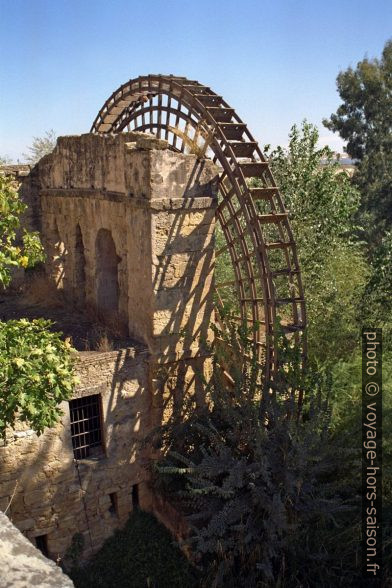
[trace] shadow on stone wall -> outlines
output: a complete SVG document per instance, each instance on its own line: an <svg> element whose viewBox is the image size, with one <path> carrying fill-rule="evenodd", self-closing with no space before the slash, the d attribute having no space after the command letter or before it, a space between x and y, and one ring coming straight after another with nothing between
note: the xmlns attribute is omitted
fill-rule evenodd
<svg viewBox="0 0 392 588"><path fill-rule="evenodd" d="M105 302L116 299L120 317L127 317L130 333L141 343L113 351L81 353L77 370L82 381L73 398L98 394L102 397L104 453L75 462L73 456L69 410L66 402L62 422L39 438L34 433L21 430L8 446L0 448L3 464L0 469L0 508L7 508L12 498L8 514L18 528L30 538L46 535L50 556L63 558L75 533L82 533L85 545L84 557L98 549L114 529L125 523L130 511L138 505L157 514L166 525L176 532L181 525L174 512L157 497L148 485L149 458L156 457L151 448L143 447L141 441L154 427L186 418L205 401L205 381L210 378L213 310L214 231L216 199L214 184L217 172L210 162L200 161L194 156L130 147L124 137L89 136L61 138L52 158L48 156L42 164L40 198L43 240L48 254L47 273L68 300L80 308L110 312L114 309ZM111 234L116 260L106 258L103 249L95 246L101 230ZM117 191L105 184L105 176L98 163L92 171L89 149L105 168ZM80 281L84 284L83 304L78 294ZM84 148L79 159L70 151ZM132 305L131 288L139 289ZM141 263L131 265L131 255ZM109 155L115 163L108 167ZM104 145L104 158L98 149ZM164 167L151 169L152 164Z"/></svg>
<svg viewBox="0 0 392 588"><path fill-rule="evenodd" d="M63 403L64 417L57 427L47 430L40 438L27 429L14 432L8 446L0 448L2 463L0 471L0 504L15 525L30 539L40 536L46 536L49 555L54 559L63 559L75 533L83 534L85 547L83 557L97 551L107 537L124 524L135 505L135 487L138 487L137 498L141 506L148 509L150 504L145 487L146 475L144 470L145 458L139 442L149 414L149 396L147 384L148 370L148 355L145 350L132 348L104 354L94 353L82 358L78 368L82 384L88 384L76 392L75 397L99 393L102 397L103 417L104 451L92 458L74 461L68 403Z"/></svg>

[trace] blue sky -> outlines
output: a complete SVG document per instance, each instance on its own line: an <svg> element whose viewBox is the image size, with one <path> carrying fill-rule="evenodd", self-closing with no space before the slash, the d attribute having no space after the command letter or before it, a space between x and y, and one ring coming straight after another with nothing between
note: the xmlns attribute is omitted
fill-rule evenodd
<svg viewBox="0 0 392 588"><path fill-rule="evenodd" d="M386 40L392 36L392 1L386 0L119 0L0 0L0 154L23 159L22 154L35 136L41 136L52 127L58 135L87 133L98 110L113 90L129 79L147 73L171 73L197 79L223 96L239 113L261 144L286 144L290 126L306 118L320 127L321 144L327 143L341 151L342 142L322 127L321 120L335 110L339 103L335 77L341 69L353 66L365 56L379 57Z"/></svg>

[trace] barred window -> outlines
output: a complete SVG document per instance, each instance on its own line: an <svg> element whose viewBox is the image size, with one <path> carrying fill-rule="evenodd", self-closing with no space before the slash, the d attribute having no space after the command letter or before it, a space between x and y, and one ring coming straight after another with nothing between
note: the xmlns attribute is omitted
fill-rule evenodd
<svg viewBox="0 0 392 588"><path fill-rule="evenodd" d="M101 399L99 394L73 399L69 402L72 440L74 455L75 459L82 459L99 454L102 450L102 434Z"/></svg>

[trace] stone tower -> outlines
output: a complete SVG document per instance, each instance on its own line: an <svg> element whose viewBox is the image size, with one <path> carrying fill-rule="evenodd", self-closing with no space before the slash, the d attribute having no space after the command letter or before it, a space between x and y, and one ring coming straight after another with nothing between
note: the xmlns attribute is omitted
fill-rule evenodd
<svg viewBox="0 0 392 588"><path fill-rule="evenodd" d="M78 366L80 383L72 401L64 404L64 418L58 426L39 437L21 425L20 430L10 433L7 446L0 447L0 508L6 509L14 492L9 512L15 525L37 544L46 544L49 555L62 557L76 531L86 536L86 555L97 550L107 536L124 523L135 504L153 511L169 526L176 527L175 514L165 511L149 485L145 467L147 455L139 450L137 442L153 427L174 414L183 417L184 406L203 402L202 379L210 374L211 360L209 346L212 340L214 247L217 169L211 161L198 159L196 155L174 152L166 142L141 132L102 136L90 134L60 138L54 151L42 159L23 182L22 195L30 206L29 224L39 230L46 252L46 273L50 281L79 312L94 311L101 321L118 325L126 341L123 348L107 352L80 352ZM78 423L83 420L83 427L92 427L86 408L95 414L95 431L78 433ZM77 435L85 440L83 447L78 445Z"/></svg>

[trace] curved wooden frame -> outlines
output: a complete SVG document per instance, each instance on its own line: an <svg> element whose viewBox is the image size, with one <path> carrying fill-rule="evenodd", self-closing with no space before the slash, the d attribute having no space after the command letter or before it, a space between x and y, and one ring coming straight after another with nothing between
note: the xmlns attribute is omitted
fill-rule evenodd
<svg viewBox="0 0 392 588"><path fill-rule="evenodd" d="M216 256L229 254L234 270L235 281L216 284L218 295L226 288L236 288L240 313L239 319L249 325L255 325L253 337L265 366L264 377L267 382L273 378L278 365L276 330L279 321L284 333L290 333L296 343L305 346L304 330L306 323L305 302L296 248L287 212L267 161L247 127L231 107L208 87L182 77L159 75L149 75L128 81L114 92L100 110L91 128L92 133L118 133L126 130L150 132L168 141L174 149L185 153L190 145L202 156L210 156L221 168L219 183L220 200L217 210L217 218L226 240L226 245L216 252Z"/></svg>

